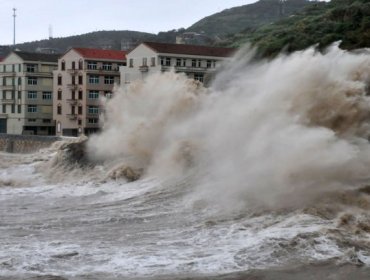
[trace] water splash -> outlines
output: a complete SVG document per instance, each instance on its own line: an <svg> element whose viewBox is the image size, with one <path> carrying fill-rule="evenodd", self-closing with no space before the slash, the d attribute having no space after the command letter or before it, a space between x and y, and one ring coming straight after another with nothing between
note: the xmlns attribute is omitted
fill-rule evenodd
<svg viewBox="0 0 370 280"><path fill-rule="evenodd" d="M206 89L181 74L169 73L151 75L143 82L134 83L126 88L121 88L107 106L107 121L102 133L91 138L88 145L92 158L123 161L137 168L143 168L148 176L175 176L183 174L191 166L199 171L198 188L194 197L219 205L223 209L237 209L241 207L301 205L313 199L329 189L352 186L368 179L368 167L370 162L369 133L369 109L368 85L370 69L370 56L364 53L352 53L344 51L333 45L323 54L312 48L289 55L282 55L272 60L254 61L252 50L244 49L226 64L217 75L210 88Z"/></svg>

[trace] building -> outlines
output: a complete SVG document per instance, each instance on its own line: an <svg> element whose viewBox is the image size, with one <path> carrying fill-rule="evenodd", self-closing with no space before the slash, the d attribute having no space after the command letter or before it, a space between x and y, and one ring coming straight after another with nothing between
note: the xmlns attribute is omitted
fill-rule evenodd
<svg viewBox="0 0 370 280"><path fill-rule="evenodd" d="M177 72L184 72L190 78L203 82L207 82L210 76L221 62L234 54L235 49L229 48L220 48L195 45L143 42L127 54L127 66L120 67L121 77L121 84L126 84L138 79L143 79L151 73L162 71L168 71L172 69Z"/></svg>
<svg viewBox="0 0 370 280"><path fill-rule="evenodd" d="M82 134L88 135L99 130L102 123L103 102L102 97L111 98L114 85L120 83L119 71L119 67L126 65L126 57L124 51L81 48L72 48L65 53L58 61L58 68L54 73L54 96L53 107L54 119L56 122L56 135L75 136Z"/></svg>
<svg viewBox="0 0 370 280"><path fill-rule="evenodd" d="M57 69L57 60L59 55L53 54L32 53L19 51L13 51L0 62L0 133L17 134L50 135L55 135L55 126L52 115L53 70Z"/></svg>

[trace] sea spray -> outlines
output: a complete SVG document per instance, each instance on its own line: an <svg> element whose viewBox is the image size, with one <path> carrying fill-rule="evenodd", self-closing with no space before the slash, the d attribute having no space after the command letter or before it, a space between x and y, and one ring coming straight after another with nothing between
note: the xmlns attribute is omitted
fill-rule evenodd
<svg viewBox="0 0 370 280"><path fill-rule="evenodd" d="M370 149L368 144L370 103L367 94L370 69L370 55L344 51L333 45L323 53L312 48L289 55L283 54L272 60L254 60L252 51L244 49L225 65L207 90L184 75L171 72L151 75L144 81L138 81L117 91L107 107L107 122L101 134L91 137L88 147L93 158L120 159L136 168L142 168L147 176L169 177L181 175L191 167L199 170L197 189L193 196L195 200L203 199L223 209L235 209L258 206L279 207L299 205L309 202L329 189L352 186L369 178Z"/></svg>

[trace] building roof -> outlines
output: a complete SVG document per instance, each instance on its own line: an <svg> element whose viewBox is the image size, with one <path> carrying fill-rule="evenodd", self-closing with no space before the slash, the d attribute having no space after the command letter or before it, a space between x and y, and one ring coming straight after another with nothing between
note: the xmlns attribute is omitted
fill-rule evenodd
<svg viewBox="0 0 370 280"><path fill-rule="evenodd" d="M72 48L85 58L96 59L118 60L126 60L126 54L124 51L114 50L93 49L91 49L93 48Z"/></svg>
<svg viewBox="0 0 370 280"><path fill-rule="evenodd" d="M53 62L57 63L58 59L60 56L60 54L51 54L39 53L35 53L20 51L13 51L13 53L17 54L19 57L26 61L38 61L49 62Z"/></svg>
<svg viewBox="0 0 370 280"><path fill-rule="evenodd" d="M212 47L196 45L180 44L156 43L158 42L142 42L144 44L158 53L178 54L189 55L214 56L212 57L227 57L231 56L235 53L236 49L234 48L228 48Z"/></svg>

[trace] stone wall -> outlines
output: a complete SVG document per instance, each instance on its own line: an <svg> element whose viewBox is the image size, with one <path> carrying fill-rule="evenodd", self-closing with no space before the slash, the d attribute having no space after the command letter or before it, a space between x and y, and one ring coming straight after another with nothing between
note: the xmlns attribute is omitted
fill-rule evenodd
<svg viewBox="0 0 370 280"><path fill-rule="evenodd" d="M0 134L0 151L12 153L30 153L35 152L42 148L50 147L54 142L61 140L61 137L51 136L44 136L22 135L18 135Z"/></svg>

